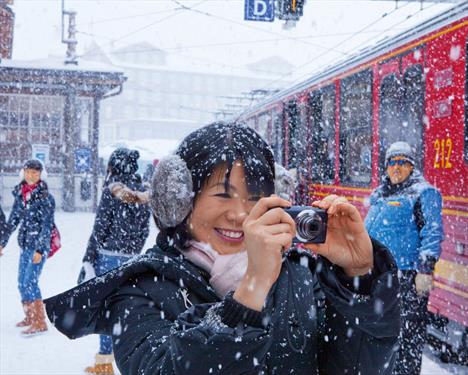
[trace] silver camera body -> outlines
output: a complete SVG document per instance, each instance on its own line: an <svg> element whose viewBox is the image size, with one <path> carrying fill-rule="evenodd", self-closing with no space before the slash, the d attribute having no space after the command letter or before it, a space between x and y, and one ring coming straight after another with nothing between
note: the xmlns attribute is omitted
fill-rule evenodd
<svg viewBox="0 0 468 375"><path fill-rule="evenodd" d="M296 236L293 240L293 243L324 243L326 239L328 215L325 210L309 206L292 206L292 207L284 209L293 219L296 224Z"/></svg>

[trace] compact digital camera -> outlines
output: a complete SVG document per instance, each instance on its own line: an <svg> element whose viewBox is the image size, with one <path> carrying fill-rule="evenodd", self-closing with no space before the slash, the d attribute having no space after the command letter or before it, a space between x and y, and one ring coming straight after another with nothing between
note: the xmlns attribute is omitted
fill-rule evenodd
<svg viewBox="0 0 468 375"><path fill-rule="evenodd" d="M328 214L325 210L308 206L291 206L293 207L283 209L293 218L296 224L296 236L293 240L293 243L324 243L326 240Z"/></svg>

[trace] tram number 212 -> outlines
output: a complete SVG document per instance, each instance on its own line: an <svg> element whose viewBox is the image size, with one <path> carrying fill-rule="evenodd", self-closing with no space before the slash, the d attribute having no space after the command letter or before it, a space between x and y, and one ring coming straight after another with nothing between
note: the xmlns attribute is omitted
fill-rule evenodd
<svg viewBox="0 0 468 375"><path fill-rule="evenodd" d="M453 144L451 138L445 139L436 139L434 143L435 154L434 163L434 168L441 168L448 169L452 168L452 164L450 161L450 156L451 158Z"/></svg>

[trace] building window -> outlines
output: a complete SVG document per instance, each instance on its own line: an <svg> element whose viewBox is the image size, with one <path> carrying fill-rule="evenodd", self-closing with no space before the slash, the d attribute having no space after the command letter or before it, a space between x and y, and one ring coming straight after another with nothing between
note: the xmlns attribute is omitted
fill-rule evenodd
<svg viewBox="0 0 468 375"><path fill-rule="evenodd" d="M59 170L61 161L61 153L63 106L63 98L55 96L41 96L13 94L9 95L1 94L0 99L0 166L3 172L16 173L22 166L27 159L31 158L33 147L37 145L47 145L49 151L48 160L50 164L45 166L54 174Z"/></svg>
<svg viewBox="0 0 468 375"><path fill-rule="evenodd" d="M371 180L371 161L372 139L372 74L370 70L366 70L355 74L342 80L341 82L340 105L340 169L339 173L341 182L353 186L367 186Z"/></svg>

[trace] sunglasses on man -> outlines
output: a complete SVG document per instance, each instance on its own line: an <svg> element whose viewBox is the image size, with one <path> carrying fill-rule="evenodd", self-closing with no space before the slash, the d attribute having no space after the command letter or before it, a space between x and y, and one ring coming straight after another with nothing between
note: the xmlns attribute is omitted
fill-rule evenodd
<svg viewBox="0 0 468 375"><path fill-rule="evenodd" d="M399 166L403 166L410 163L406 160L404 159L392 160L392 159L388 161L388 166L392 166L391 167L398 165Z"/></svg>

